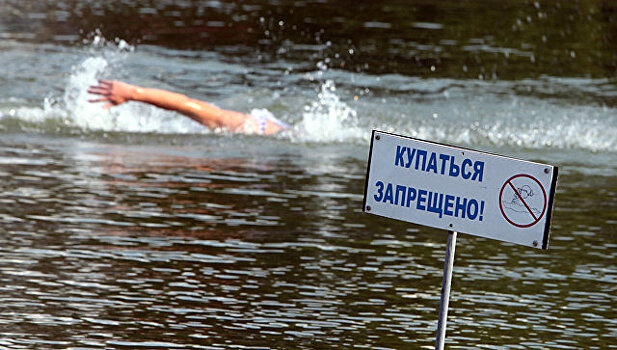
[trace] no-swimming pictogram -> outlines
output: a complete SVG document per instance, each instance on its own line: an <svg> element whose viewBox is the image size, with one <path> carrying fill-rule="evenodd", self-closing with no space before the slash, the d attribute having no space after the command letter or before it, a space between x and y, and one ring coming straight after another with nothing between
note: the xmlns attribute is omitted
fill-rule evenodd
<svg viewBox="0 0 617 350"><path fill-rule="evenodd" d="M527 228L532 226L539 222L543 217L546 211L547 205L547 197L546 192L541 183L535 178L526 174L518 174L508 179L501 188L499 199L500 210L505 219L511 224L520 228Z"/></svg>

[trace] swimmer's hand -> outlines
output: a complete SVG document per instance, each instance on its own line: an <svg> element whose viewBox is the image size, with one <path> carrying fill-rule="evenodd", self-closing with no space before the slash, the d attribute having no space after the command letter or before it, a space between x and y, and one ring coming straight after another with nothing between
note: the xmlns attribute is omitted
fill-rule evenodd
<svg viewBox="0 0 617 350"><path fill-rule="evenodd" d="M92 103L101 102L108 102L102 108L107 109L122 104L133 99L136 88L135 86L119 81L99 80L97 85L90 86L87 93L103 96L98 98L91 99L88 101Z"/></svg>

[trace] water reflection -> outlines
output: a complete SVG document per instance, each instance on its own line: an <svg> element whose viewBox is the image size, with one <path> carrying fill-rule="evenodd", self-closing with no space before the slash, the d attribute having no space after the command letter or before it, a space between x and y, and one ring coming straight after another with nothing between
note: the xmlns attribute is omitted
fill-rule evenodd
<svg viewBox="0 0 617 350"><path fill-rule="evenodd" d="M176 147L113 146L69 141L43 144L22 139L0 145L2 207L0 266L3 336L2 345L8 348L30 347L149 348L228 348L234 346L261 348L399 348L432 346L439 298L445 233L368 216L359 213L365 164L346 157L317 160L309 155L246 159L180 156ZM542 252L465 236L459 237L448 338L451 345L469 349L478 344L498 344L503 348L595 348L608 344L615 337L610 314L615 301L615 220L605 211L595 213L583 203L595 195L579 187L579 179L573 174L560 181L551 251ZM605 205L614 206L615 189L609 178L594 177L609 199Z"/></svg>
<svg viewBox="0 0 617 350"><path fill-rule="evenodd" d="M0 144L0 347L12 349L37 348L317 349L334 348L407 349L433 347L446 236L443 232L365 215L360 212L366 163L364 130L377 126L438 141L465 144L561 165L549 251L543 252L463 235L459 236L447 341L450 348L607 349L615 343L617 196L614 129L615 3L608 1L576 3L502 1L498 2L406 1L355 2L337 1L163 1L133 0L109 2L6 0L0 7L0 33L5 80ZM304 105L317 117L329 114L318 107L344 108L345 116L359 114L358 136L285 140L188 134L192 129L174 125L149 128L146 134L141 123L95 131L89 123L110 121L86 109L53 106L53 92L76 89L62 80L75 74L92 55L100 64L84 73L90 78L122 66L124 76L207 98L225 96L216 102L243 108L266 107L296 123ZM109 40L118 37L140 48L115 62L128 46L121 41L108 52L90 43L97 28ZM342 105L321 97L335 87ZM72 114L88 122L71 126ZM143 109L128 115L132 121L142 116ZM325 135L324 123L316 131Z"/></svg>

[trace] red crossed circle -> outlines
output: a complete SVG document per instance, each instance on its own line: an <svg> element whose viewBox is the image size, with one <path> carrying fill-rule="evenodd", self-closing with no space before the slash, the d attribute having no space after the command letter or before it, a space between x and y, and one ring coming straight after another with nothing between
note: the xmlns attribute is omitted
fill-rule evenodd
<svg viewBox="0 0 617 350"><path fill-rule="evenodd" d="M511 224L517 227L521 228L525 228L530 227L534 225L540 221L544 215L546 211L547 205L547 199L546 192L544 188L540 182L535 178L529 175L525 174L519 174L513 176L506 181L502 187L500 192L499 199L499 204L501 212L505 219ZM527 178L533 180L539 186L542 191L544 203L543 208L541 214L536 217L532 210L513 184L512 185L512 180L519 178ZM502 201L504 189L510 186L524 205L527 210L534 220L530 223L526 224L517 223L512 220L505 212L503 206Z"/></svg>

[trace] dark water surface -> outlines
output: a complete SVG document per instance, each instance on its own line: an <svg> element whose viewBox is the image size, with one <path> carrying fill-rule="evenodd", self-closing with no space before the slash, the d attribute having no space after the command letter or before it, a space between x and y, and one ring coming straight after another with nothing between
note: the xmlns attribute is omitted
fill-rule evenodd
<svg viewBox="0 0 617 350"><path fill-rule="evenodd" d="M353 348L419 348L433 343L446 233L370 217L360 212L365 163L336 150L326 156L296 152L273 154L248 151L238 158L217 158L208 146L221 140L209 140L187 157L181 148L156 144L128 145L89 143L71 139L37 140L27 137L7 137L0 148L2 199L1 278L2 344L10 348ZM601 197L615 198L616 184L604 176L564 175L560 184L551 249L546 252L465 236L459 237L448 336L450 348L517 348L603 349L614 347L616 267L614 200L597 200ZM277 147L267 140L251 140L265 148ZM601 193L591 193L584 188L602 188Z"/></svg>
<svg viewBox="0 0 617 350"><path fill-rule="evenodd" d="M253 64L259 60L274 62L286 59L313 65L326 54L332 65L353 71L378 74L395 73L433 77L466 78L512 78L548 76L573 76L613 77L617 71L617 3L609 0L579 1L472 1L388 0L384 1L318 0L247 0L241 1L159 0L88 1L78 0L3 0L2 16L7 37L36 42L76 43L96 30L101 30L111 38L119 37L133 44L138 43L193 50L214 50Z"/></svg>
<svg viewBox="0 0 617 350"><path fill-rule="evenodd" d="M0 348L16 349L431 349L434 345L447 233L437 230L366 215L361 210L370 131L375 128L560 166L549 251L544 251L463 235L458 238L446 345L448 349L617 349L617 86L617 7L613 1L560 2L492 1L128 1L32 1L0 0L0 337ZM99 78L123 79L136 84L166 88L245 112L262 107L294 126L291 131L273 138L210 132L183 117L133 103L107 111L88 103L85 89Z"/></svg>

